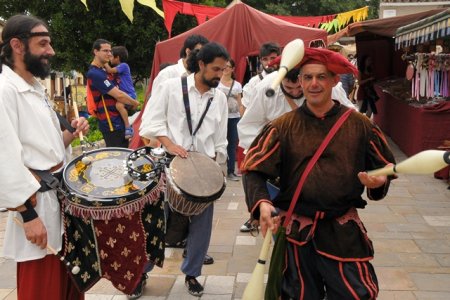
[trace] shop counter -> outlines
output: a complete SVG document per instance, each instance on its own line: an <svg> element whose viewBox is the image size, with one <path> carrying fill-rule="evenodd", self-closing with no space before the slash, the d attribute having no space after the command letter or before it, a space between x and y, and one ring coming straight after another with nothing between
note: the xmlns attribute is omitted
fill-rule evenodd
<svg viewBox="0 0 450 300"><path fill-rule="evenodd" d="M413 106L409 104L403 99L399 99L388 93L382 90L380 86L375 85L375 88L380 98L376 103L378 114L374 115L374 120L387 136L389 136L407 156L411 156L421 151L431 149L435 149L442 144L444 140L450 140L450 101L440 101L433 105L427 105L419 107Z"/></svg>

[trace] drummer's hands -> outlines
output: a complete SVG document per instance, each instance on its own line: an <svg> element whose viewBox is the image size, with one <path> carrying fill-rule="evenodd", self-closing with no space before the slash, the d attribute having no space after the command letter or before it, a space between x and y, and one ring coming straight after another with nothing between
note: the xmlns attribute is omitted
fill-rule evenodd
<svg viewBox="0 0 450 300"><path fill-rule="evenodd" d="M27 240L36 245L42 249L46 248L47 244L47 233L46 228L43 223L41 219L39 217L30 221L23 223L23 226Z"/></svg>
<svg viewBox="0 0 450 300"><path fill-rule="evenodd" d="M166 149L170 154L179 156L183 158L187 158L188 154L188 151L181 146L173 143L167 146L166 145Z"/></svg>
<svg viewBox="0 0 450 300"><path fill-rule="evenodd" d="M86 135L89 130L89 124L87 120L83 117L80 117L80 118L72 120L71 125L74 129L75 127L75 132L73 132L73 136L76 137L78 137L80 132L82 132L84 136L85 135Z"/></svg>
<svg viewBox="0 0 450 300"><path fill-rule="evenodd" d="M272 213L275 213L276 211L275 207L270 203L264 201L259 204L260 216L260 221L259 219L260 226L263 236L265 236L268 228L270 228L272 232L276 232L277 229L280 224L280 217L278 216L272 217Z"/></svg>

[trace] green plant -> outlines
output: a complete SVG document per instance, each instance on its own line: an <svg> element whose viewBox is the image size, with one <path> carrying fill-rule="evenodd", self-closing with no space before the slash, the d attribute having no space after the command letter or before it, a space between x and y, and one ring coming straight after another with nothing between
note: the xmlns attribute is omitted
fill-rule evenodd
<svg viewBox="0 0 450 300"><path fill-rule="evenodd" d="M137 99L136 99L140 104L138 108L138 110L142 109L143 105L145 101L145 92L144 88L142 84L136 84L135 89L137 97Z"/></svg>

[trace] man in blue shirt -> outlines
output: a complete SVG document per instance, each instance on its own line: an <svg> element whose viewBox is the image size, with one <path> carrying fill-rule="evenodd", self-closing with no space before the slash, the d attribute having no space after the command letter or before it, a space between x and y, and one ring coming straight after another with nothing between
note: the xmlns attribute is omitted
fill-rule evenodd
<svg viewBox="0 0 450 300"><path fill-rule="evenodd" d="M128 141L125 137L125 124L116 107L117 101L135 108L137 107L139 103L117 87L112 80L104 68L105 64L111 60L112 56L111 47L111 43L103 39L97 39L93 45L93 50L94 58L90 66L87 74L88 84L95 102L96 108L96 112L99 124L99 128L105 141L106 147L128 147Z"/></svg>

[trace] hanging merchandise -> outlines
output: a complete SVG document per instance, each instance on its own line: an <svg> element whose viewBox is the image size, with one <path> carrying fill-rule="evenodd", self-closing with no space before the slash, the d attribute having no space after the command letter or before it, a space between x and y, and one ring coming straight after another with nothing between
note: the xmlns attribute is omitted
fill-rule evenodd
<svg viewBox="0 0 450 300"><path fill-rule="evenodd" d="M425 99L429 101L433 101L437 98L446 98L450 97L449 91L450 79L450 54L444 53L434 54L436 53L416 53L412 55L404 55L401 57L409 63L406 72L406 78L411 81L411 98L418 101Z"/></svg>

